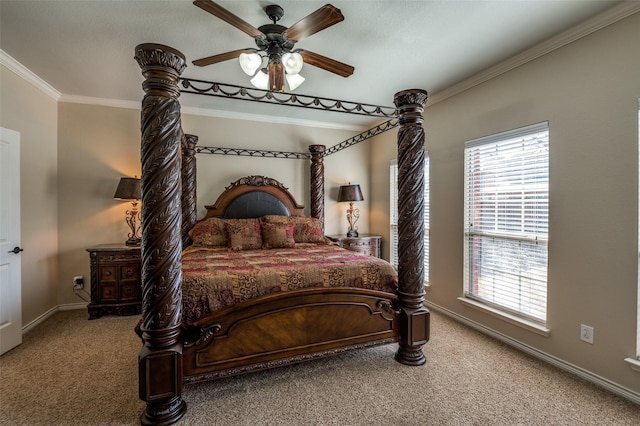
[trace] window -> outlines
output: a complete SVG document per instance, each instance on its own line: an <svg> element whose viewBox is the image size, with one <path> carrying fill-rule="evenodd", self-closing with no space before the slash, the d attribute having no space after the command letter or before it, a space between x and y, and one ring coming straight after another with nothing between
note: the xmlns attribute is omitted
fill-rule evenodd
<svg viewBox="0 0 640 426"><path fill-rule="evenodd" d="M464 151L465 179L464 270L465 296L499 311L542 324L546 323L547 282L549 147L548 123L546 122L466 142Z"/></svg>
<svg viewBox="0 0 640 426"><path fill-rule="evenodd" d="M397 160L392 160L390 166L390 230L391 240L390 261L397 269L398 263L398 171ZM425 285L429 282L429 187L429 162L428 153L425 153L425 175L424 198L424 274Z"/></svg>

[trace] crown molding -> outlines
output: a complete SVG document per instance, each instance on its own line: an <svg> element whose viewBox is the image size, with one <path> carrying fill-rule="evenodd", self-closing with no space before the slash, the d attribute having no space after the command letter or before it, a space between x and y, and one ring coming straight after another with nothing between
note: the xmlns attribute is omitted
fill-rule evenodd
<svg viewBox="0 0 640 426"><path fill-rule="evenodd" d="M57 101L61 98L61 93L48 83L27 68L1 49L0 50L0 64L8 69L34 86L48 96Z"/></svg>
<svg viewBox="0 0 640 426"><path fill-rule="evenodd" d="M66 95L62 94L59 100L60 102L81 104L112 107L128 109L133 109L140 110L141 106L141 101L132 101L115 99L105 98L100 98L76 95Z"/></svg>
<svg viewBox="0 0 640 426"><path fill-rule="evenodd" d="M473 76L432 95L426 107L433 105L492 79L580 39L632 15L640 11L640 1L630 0L615 6L567 30L532 47Z"/></svg>

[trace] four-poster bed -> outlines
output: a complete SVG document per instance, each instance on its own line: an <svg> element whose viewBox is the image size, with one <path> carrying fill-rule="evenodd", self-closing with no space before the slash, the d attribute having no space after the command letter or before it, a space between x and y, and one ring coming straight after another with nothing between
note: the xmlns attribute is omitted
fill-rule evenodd
<svg viewBox="0 0 640 426"><path fill-rule="evenodd" d="M183 272L183 249L193 242L196 220L194 147L198 137L182 134L178 82L185 65L185 57L175 49L158 44L141 44L136 49L136 58L144 76L141 120L142 202L142 272L143 292L142 317L138 330L144 344L139 356L139 395L148 404L141 418L142 424L171 424L180 419L187 408L181 395L183 384L254 371L337 354L344 351L399 341L396 360L407 365L421 365L426 361L421 349L429 337L429 312L424 306L423 235L424 133L421 114L428 95L419 89L397 93L394 100L400 126L398 131L399 199L399 262L396 287L357 288L350 280L344 287L333 287L333 282L260 295L204 314L186 323L183 317L183 286L191 282L189 263L186 256ZM302 208L279 182L263 177L250 176L233 183L208 210L207 218L253 218L276 214L282 218L274 221L295 222L295 217L303 217ZM311 159L311 220L324 223L324 145L313 145L309 147ZM255 206L266 204L267 211Z"/></svg>

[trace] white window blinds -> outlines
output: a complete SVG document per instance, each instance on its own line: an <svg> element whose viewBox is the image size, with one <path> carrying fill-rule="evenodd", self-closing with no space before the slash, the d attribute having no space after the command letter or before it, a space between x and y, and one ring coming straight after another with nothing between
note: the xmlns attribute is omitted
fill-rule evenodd
<svg viewBox="0 0 640 426"><path fill-rule="evenodd" d="M467 142L465 148L465 223L464 246L465 296L520 316L542 323L546 322L547 290L547 260L549 192L549 140L548 123L545 122Z"/></svg>
<svg viewBox="0 0 640 426"><path fill-rule="evenodd" d="M398 264L398 171L397 160L391 160L390 165L390 237L391 235L390 263L397 268ZM424 277L425 283L429 283L429 213L430 209L429 198L429 162L428 153L425 153L425 176L424 199L424 268Z"/></svg>

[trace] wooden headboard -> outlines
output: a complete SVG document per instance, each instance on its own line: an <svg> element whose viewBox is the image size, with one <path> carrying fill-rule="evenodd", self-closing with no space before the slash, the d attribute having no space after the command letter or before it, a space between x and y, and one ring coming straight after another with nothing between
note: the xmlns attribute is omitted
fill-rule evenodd
<svg viewBox="0 0 640 426"><path fill-rule="evenodd" d="M245 218L261 217L265 215L304 216L304 206L299 204L285 186L275 179L263 176L248 176L239 179L229 185L213 205L205 205L207 212L206 217Z"/></svg>

